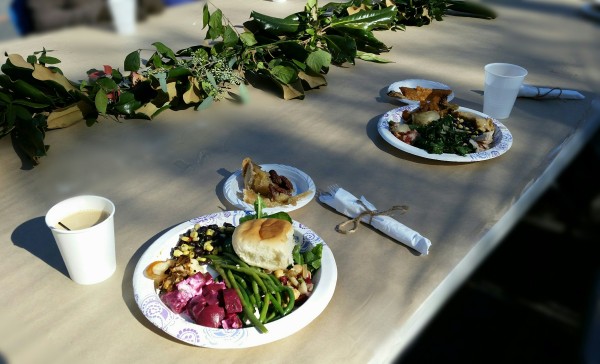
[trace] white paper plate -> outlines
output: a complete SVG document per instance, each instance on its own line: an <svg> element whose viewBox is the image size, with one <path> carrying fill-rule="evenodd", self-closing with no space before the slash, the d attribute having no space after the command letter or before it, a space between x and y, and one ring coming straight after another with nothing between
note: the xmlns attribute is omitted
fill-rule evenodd
<svg viewBox="0 0 600 364"><path fill-rule="evenodd" d="M388 88L388 92L394 91L396 92L400 92L400 87L404 87L415 88L419 86L426 88L437 89L445 89L449 90L451 88L444 84L439 82L421 79L408 79L406 80L398 81L391 84ZM393 97L391 98L396 99L408 104L413 105L418 105L420 101ZM454 91L447 97L447 101L451 101L454 97Z"/></svg>
<svg viewBox="0 0 600 364"><path fill-rule="evenodd" d="M304 172L296 168L278 164L261 164L261 169L267 172L274 169L279 175L287 177L293 185L294 189L293 195L301 194L306 191L312 191L308 194L297 201L296 205L286 205L263 209L264 213L269 214L280 211L285 212L293 211L302 207L309 203L315 197L316 188L312 179ZM225 182L223 190L225 198L233 205L243 210L254 211L254 206L243 201L243 190L244 184L241 169L231 175Z"/></svg>
<svg viewBox="0 0 600 364"><path fill-rule="evenodd" d="M156 326L168 334L177 339L195 346L224 349L233 348L246 348L266 344L290 336L305 327L321 314L332 298L337 280L337 267L331 250L319 236L307 227L295 221L293 222L295 243L301 245L304 250L321 243L323 244L322 259L322 266L313 277L314 289L312 294L302 305L287 316L266 324L267 333L261 333L255 328L233 329L218 329L201 326L194 323L186 316L174 313L160 300L152 280L145 277L144 271L151 262L168 259L172 248L177 244L179 235L184 233L196 223L203 225L214 224L221 225L226 222L238 225L239 219L248 213L243 211L225 211L196 218L179 224L161 236L144 252L137 264L133 276L133 288L135 300L145 317Z"/></svg>
<svg viewBox="0 0 600 364"><path fill-rule="evenodd" d="M455 154L444 153L440 154L432 154L422 149L403 142L397 138L390 132L388 122L391 120L397 122L404 123L401 113L405 110L412 110L418 107L418 105L408 105L403 107L397 108L389 111L382 116L378 123L378 132L385 140L393 146L401 150L414 155L428 159L452 162L473 162L491 159L500 156L509 150L512 145L513 138L509 130L501 123L497 120L493 118L493 122L496 127L490 149L480 152L467 154L463 156ZM487 115L469 108L459 107L460 111L470 112L487 118Z"/></svg>

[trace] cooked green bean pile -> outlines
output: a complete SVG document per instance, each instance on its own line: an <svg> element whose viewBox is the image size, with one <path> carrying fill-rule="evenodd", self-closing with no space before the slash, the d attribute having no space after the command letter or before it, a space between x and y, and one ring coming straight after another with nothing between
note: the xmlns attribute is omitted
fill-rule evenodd
<svg viewBox="0 0 600 364"><path fill-rule="evenodd" d="M266 273L262 269L248 265L233 253L223 253L219 255L211 255L206 257L212 261L212 266L219 274L228 288L234 288L241 300L243 309L243 322L249 322L263 333L267 332L265 324L289 314L295 306L295 296L292 288L284 285L271 273Z"/></svg>

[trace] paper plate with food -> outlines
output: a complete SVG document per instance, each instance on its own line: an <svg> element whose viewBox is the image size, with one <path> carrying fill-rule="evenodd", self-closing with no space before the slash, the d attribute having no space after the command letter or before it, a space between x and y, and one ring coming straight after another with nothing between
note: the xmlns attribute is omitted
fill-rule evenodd
<svg viewBox="0 0 600 364"><path fill-rule="evenodd" d="M257 164L250 158L245 158L242 162L242 168L231 175L225 182L223 189L225 198L236 207L246 210L252 210L258 195L263 199L266 213L272 213L278 211L288 212L303 207L314 198L316 190L313 180L304 172L296 168L279 164Z"/></svg>
<svg viewBox="0 0 600 364"><path fill-rule="evenodd" d="M224 349L254 347L290 336L308 325L321 314L332 298L337 280L337 268L331 250L318 235L283 212L264 216L259 208L256 214L245 211L226 211L203 216L181 223L158 238L142 255L136 266L133 277L133 288L136 302L145 317L156 326L174 338L195 346Z"/></svg>
<svg viewBox="0 0 600 364"><path fill-rule="evenodd" d="M439 103L423 103L419 105L410 105L394 109L384 114L378 122L378 130L381 136L394 147L411 154L429 159L452 162L473 162L491 159L506 153L512 145L513 138L510 132L503 124L483 113L443 101Z"/></svg>
<svg viewBox="0 0 600 364"><path fill-rule="evenodd" d="M417 105L423 101L428 102L436 99L444 98L448 101L451 101L454 97L454 93L449 86L439 82L421 79L409 79L395 82L389 85L387 93L388 96L399 100L407 104L413 104Z"/></svg>

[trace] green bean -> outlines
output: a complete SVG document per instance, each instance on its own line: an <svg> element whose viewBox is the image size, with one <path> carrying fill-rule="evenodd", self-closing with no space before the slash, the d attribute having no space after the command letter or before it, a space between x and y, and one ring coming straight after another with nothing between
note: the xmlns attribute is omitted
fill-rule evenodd
<svg viewBox="0 0 600 364"><path fill-rule="evenodd" d="M242 308L244 312L247 317L256 328L263 333L269 332L263 324L254 314L254 307L247 301L243 299L240 289L235 280L233 274L231 270L228 270L227 273L232 284L237 293L241 300Z"/></svg>
<svg viewBox="0 0 600 364"><path fill-rule="evenodd" d="M230 259L234 263L239 265L242 267L247 267L245 268L251 267L240 258L236 255L232 253L230 253L224 252L223 255Z"/></svg>
<svg viewBox="0 0 600 364"><path fill-rule="evenodd" d="M270 274L269 277L274 284L277 289L277 290L282 291L285 287L279 279L272 274Z"/></svg>
<svg viewBox="0 0 600 364"><path fill-rule="evenodd" d="M245 279L242 277L236 274L233 275L233 276L244 289L248 289L248 285Z"/></svg>
<svg viewBox="0 0 600 364"><path fill-rule="evenodd" d="M222 265L222 267L228 269L248 274L254 278L257 282L259 286L264 292L268 292L268 290L266 286L264 281L260 278L261 274L258 272L248 268L234 266L232 265ZM267 276L269 276L263 273L262 275Z"/></svg>
<svg viewBox="0 0 600 364"><path fill-rule="evenodd" d="M271 314L266 318L265 323L271 322L273 320L280 317L275 313L277 312L271 312Z"/></svg>
<svg viewBox="0 0 600 364"><path fill-rule="evenodd" d="M217 265L214 265L213 267L219 274L222 278L227 288L232 288L231 284L224 270L221 266Z"/></svg>
<svg viewBox="0 0 600 364"><path fill-rule="evenodd" d="M250 302L249 297L246 290L244 286L248 286L247 285L243 278L236 275L228 271L227 274L230 279L234 278L234 281L238 282L239 285L241 285L240 290L239 290L243 297L246 301ZM240 299L242 298L241 296Z"/></svg>
<svg viewBox="0 0 600 364"><path fill-rule="evenodd" d="M253 279L251 281L253 295L256 301L258 302L262 301L260 299L260 295L257 281Z"/></svg>
<svg viewBox="0 0 600 364"><path fill-rule="evenodd" d="M271 293L267 293L266 296L269 296L270 300L274 307L280 315L284 315L284 311L285 312L279 301L272 296Z"/></svg>
<svg viewBox="0 0 600 364"><path fill-rule="evenodd" d="M286 306L284 311L284 315L286 315L290 313L293 309L295 305L295 297L294 292L292 288L287 286L284 286L285 290L286 288L288 298L288 302Z"/></svg>
<svg viewBox="0 0 600 364"><path fill-rule="evenodd" d="M264 323L266 321L266 317L268 310L270 302L270 298L269 295L265 295L265 296L262 309L260 315L260 321Z"/></svg>

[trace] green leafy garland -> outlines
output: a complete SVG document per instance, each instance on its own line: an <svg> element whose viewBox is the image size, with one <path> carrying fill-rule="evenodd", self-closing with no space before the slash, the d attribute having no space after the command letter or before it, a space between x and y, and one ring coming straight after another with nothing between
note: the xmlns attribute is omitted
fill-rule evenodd
<svg viewBox="0 0 600 364"><path fill-rule="evenodd" d="M127 55L124 62L124 72L107 65L102 70L92 69L87 72L88 79L77 83L66 78L56 65L61 61L47 54L52 51L44 49L24 58L17 54L8 55L0 76L0 138L10 134L15 147L36 166L50 147L44 143L45 133L49 130L67 127L84 119L89 127L96 123L101 115L118 119L153 119L164 110L203 109L229 95L231 100L241 102L247 101L247 84L257 87L274 87L284 99L304 99L305 91L328 84L325 78L331 65L354 64L356 59L374 62L388 62L379 56L390 49L373 35L374 30L404 30L406 26L420 26L429 24L434 20L441 21L444 15L452 14L492 19L496 17L493 11L484 6L460 0L351 0L344 3L329 3L319 8L316 0L308 0L303 10L283 18L277 18L252 11L240 34L218 9L211 13L207 3L203 9L203 29L207 28L206 39L211 40L212 46L193 46L175 52L160 42L152 43L155 49L146 62L141 61L141 49Z"/></svg>

